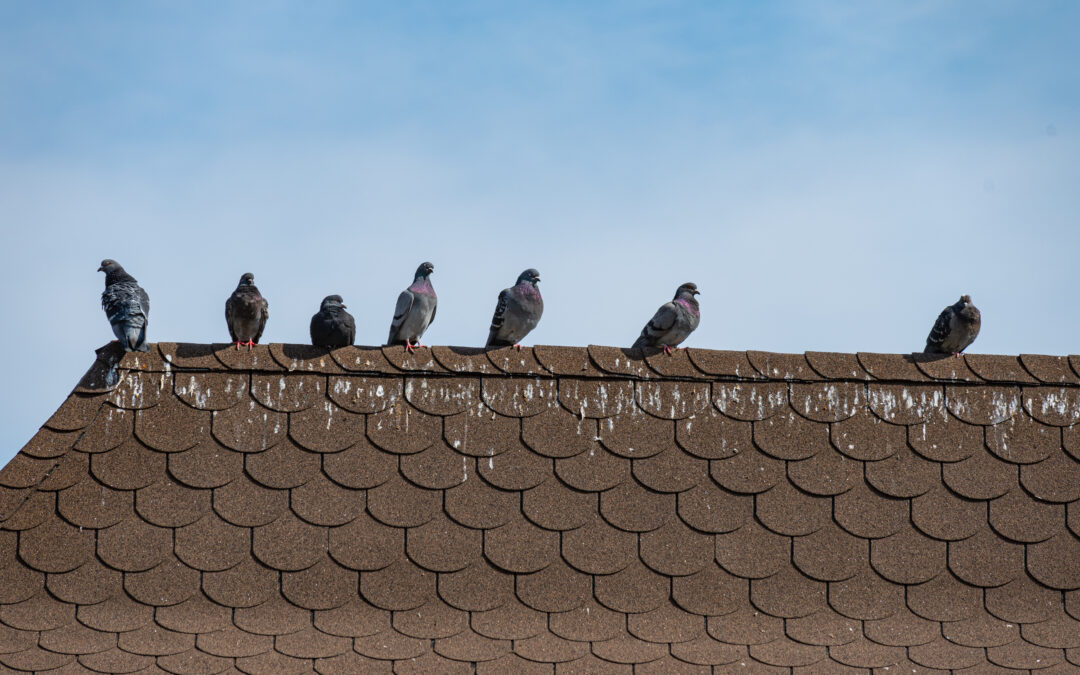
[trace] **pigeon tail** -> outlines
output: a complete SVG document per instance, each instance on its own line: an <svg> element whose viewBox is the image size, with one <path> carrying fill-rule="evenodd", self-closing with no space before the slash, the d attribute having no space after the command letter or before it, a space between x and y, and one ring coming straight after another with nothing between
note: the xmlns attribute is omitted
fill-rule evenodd
<svg viewBox="0 0 1080 675"><path fill-rule="evenodd" d="M111 324L113 332L123 349L127 352L148 352L149 348L145 341L146 331L145 321L136 321L134 317L126 321Z"/></svg>
<svg viewBox="0 0 1080 675"><path fill-rule="evenodd" d="M147 352L149 348L145 341L145 325L141 326L128 325L126 332L126 347L127 351L132 351Z"/></svg>
<svg viewBox="0 0 1080 675"><path fill-rule="evenodd" d="M519 344L506 340L498 339L492 333L488 338L484 348L498 348L514 346L520 346Z"/></svg>

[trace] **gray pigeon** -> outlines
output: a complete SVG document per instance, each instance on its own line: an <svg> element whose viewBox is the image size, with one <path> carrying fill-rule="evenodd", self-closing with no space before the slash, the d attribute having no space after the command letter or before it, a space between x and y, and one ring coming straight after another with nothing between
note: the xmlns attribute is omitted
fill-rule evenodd
<svg viewBox="0 0 1080 675"><path fill-rule="evenodd" d="M429 278L434 269L431 262L424 262L417 269L412 284L399 295L389 332L387 345L404 345L407 352L412 352L417 347L422 346L419 341L425 331L435 317L437 306L437 297Z"/></svg>
<svg viewBox="0 0 1080 675"><path fill-rule="evenodd" d="M138 351L146 352L150 349L146 343L146 331L150 306L149 298L144 289L139 286L135 278L128 274L119 263L110 259L102 260L98 271L106 272L105 289L102 295L102 306L108 318L114 334L126 352Z"/></svg>
<svg viewBox="0 0 1080 675"><path fill-rule="evenodd" d="M540 280L539 272L531 267L520 274L515 285L500 292L485 347L495 347L512 346L520 350L520 341L537 326L543 311L543 301L537 285Z"/></svg>
<svg viewBox="0 0 1080 675"><path fill-rule="evenodd" d="M937 319L926 341L924 353L937 353L952 354L959 357L968 346L976 339L981 327L981 313L971 302L971 296L964 294L957 303L944 309Z"/></svg>
<svg viewBox="0 0 1080 675"><path fill-rule="evenodd" d="M245 272L241 278L237 287L225 303L225 315L230 335L238 350L242 344L250 348L257 344L263 332L269 316L268 303L254 284L254 274Z"/></svg>
<svg viewBox="0 0 1080 675"><path fill-rule="evenodd" d="M677 290L673 300L661 306L652 318L645 326L631 348L661 347L668 354L672 354L672 349L683 341L699 326L700 312L699 304L695 297L699 292L694 283L684 283Z"/></svg>
<svg viewBox="0 0 1080 675"><path fill-rule="evenodd" d="M313 345L332 348L352 345L355 337L355 324L353 316L345 310L346 306L341 296L337 295L330 295L322 300L320 310L312 317L310 325L310 334Z"/></svg>

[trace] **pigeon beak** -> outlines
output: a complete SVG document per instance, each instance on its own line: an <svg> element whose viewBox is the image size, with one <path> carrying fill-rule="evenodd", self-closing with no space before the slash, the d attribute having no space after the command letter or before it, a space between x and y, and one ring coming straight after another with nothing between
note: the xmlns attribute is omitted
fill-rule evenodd
<svg viewBox="0 0 1080 675"><path fill-rule="evenodd" d="M347 304L346 306L343 302L341 305L342 308L347 308Z"/></svg>
<svg viewBox="0 0 1080 675"><path fill-rule="evenodd" d="M700 291L694 290L693 293L693 295L700 295Z"/></svg>
<svg viewBox="0 0 1080 675"><path fill-rule="evenodd" d="M103 266L98 266L100 267L96 270L99 272L105 271Z"/></svg>

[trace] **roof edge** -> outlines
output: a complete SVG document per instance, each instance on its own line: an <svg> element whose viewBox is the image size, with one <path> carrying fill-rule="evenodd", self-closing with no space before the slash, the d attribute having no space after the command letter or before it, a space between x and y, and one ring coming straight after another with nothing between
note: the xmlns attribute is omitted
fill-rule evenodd
<svg viewBox="0 0 1080 675"><path fill-rule="evenodd" d="M802 354L686 348L667 355L661 351L594 345L583 347L538 345L520 349L506 348L492 349L452 346L423 347L410 354L400 347L352 346L330 350L306 345L275 343L237 350L233 343L151 343L149 353L125 353L115 341L96 349L96 359L74 388L74 393L101 394L118 386L126 372L219 371L248 372L295 372L334 375L508 376L602 378L657 380L793 382L883 382L1080 387L1080 356L967 354L962 356L911 354L807 352Z"/></svg>

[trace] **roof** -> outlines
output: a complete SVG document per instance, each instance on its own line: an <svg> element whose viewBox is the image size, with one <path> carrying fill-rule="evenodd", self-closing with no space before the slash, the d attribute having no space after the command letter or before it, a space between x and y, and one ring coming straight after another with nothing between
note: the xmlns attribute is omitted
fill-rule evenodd
<svg viewBox="0 0 1080 675"><path fill-rule="evenodd" d="M160 344L148 354L121 354L108 345L60 409L0 473L0 665L17 670L202 673L373 672L780 672L1074 672L1080 657L1080 357L974 355L930 360L918 355L685 351L646 357L613 347L537 347L521 350L345 348L333 351L278 344L237 351L230 345Z"/></svg>

